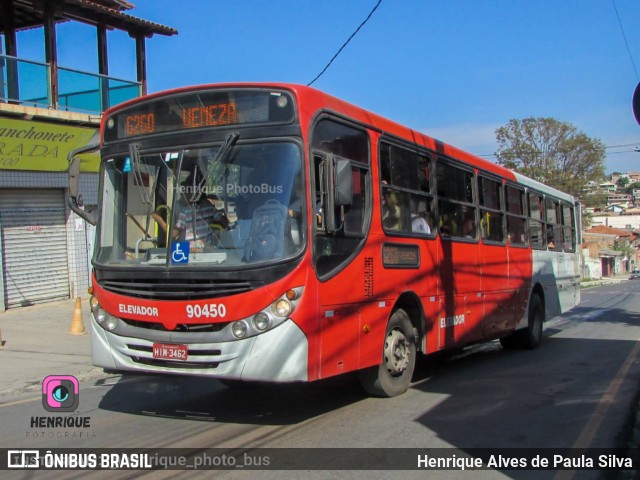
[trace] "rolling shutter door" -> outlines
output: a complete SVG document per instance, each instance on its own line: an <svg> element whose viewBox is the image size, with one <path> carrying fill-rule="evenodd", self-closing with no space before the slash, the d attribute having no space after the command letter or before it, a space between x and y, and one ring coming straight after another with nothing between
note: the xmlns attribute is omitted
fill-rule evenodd
<svg viewBox="0 0 640 480"><path fill-rule="evenodd" d="M5 303L7 308L23 306L55 300L69 298L69 278L67 256L67 238L63 189L35 190L2 189L0 193L0 226L2 230L2 254L5 296Z"/></svg>

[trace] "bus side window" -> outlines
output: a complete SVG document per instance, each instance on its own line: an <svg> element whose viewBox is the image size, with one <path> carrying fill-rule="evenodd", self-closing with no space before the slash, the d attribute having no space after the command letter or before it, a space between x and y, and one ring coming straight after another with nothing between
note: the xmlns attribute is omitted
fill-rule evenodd
<svg viewBox="0 0 640 480"><path fill-rule="evenodd" d="M477 208L474 202L475 175L472 171L451 165L444 159L437 164L436 175L438 190L438 207L440 218L440 228L442 236L468 240L477 238Z"/></svg>
<svg viewBox="0 0 640 480"><path fill-rule="evenodd" d="M546 210L546 215L547 225L546 229L547 233L547 249L557 251L562 250L562 229L560 215L560 206L558 202L551 199L547 198L545 202Z"/></svg>
<svg viewBox="0 0 640 480"><path fill-rule="evenodd" d="M505 193L507 213L507 234L508 240L511 245L519 245L523 246L528 244L526 233L525 197L524 190L508 185L505 188Z"/></svg>
<svg viewBox="0 0 640 480"><path fill-rule="evenodd" d="M381 198L381 212L383 231L393 234L430 235L432 231L427 219L432 210L433 197L430 191L429 172L430 159L427 155L408 148L397 146L382 140L380 144Z"/></svg>
<svg viewBox="0 0 640 480"><path fill-rule="evenodd" d="M529 227L531 246L535 248L545 248L546 244L546 229L543 216L544 214L544 205L542 196L530 191L528 196L529 200L529 208L528 215Z"/></svg>
<svg viewBox="0 0 640 480"><path fill-rule="evenodd" d="M479 183L479 202L481 206L481 221L480 221L482 237L484 240L494 242L503 242L504 238L503 221L502 182L481 176L478 179Z"/></svg>
<svg viewBox="0 0 640 480"><path fill-rule="evenodd" d="M569 252L574 252L576 244L576 232L574 211L574 207L562 204L563 236L563 240L564 242L563 247L564 251Z"/></svg>

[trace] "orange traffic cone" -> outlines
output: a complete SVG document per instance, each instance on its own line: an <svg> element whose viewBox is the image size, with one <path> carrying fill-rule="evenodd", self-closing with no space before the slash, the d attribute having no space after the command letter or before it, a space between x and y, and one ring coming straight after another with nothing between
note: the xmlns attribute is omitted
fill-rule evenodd
<svg viewBox="0 0 640 480"><path fill-rule="evenodd" d="M81 335L85 333L85 329L83 321L81 305L81 299L78 297L76 300L74 311L70 328L69 334L76 335Z"/></svg>

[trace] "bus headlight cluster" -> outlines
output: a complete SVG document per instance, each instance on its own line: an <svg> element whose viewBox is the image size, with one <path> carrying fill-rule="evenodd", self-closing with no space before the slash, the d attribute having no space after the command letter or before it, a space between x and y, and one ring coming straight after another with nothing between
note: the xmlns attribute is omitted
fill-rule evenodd
<svg viewBox="0 0 640 480"><path fill-rule="evenodd" d="M231 323L231 334L237 339L241 339L251 337L267 331L283 323L291 314L295 309L300 300L303 290L303 286L288 290L288 291L270 305L257 313L251 317Z"/></svg>
<svg viewBox="0 0 640 480"><path fill-rule="evenodd" d="M117 328L119 321L118 317L113 316L108 313L100 307L98 300L92 296L90 300L90 306L93 316L97 323L107 330L113 331Z"/></svg>

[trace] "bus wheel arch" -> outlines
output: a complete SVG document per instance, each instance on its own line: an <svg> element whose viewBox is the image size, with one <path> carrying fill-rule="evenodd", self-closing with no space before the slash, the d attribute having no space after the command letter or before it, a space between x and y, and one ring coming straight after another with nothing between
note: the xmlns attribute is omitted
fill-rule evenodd
<svg viewBox="0 0 640 480"><path fill-rule="evenodd" d="M404 308L396 305L391 314L386 327L381 363L359 371L359 378L364 390L372 396L381 397L392 397L404 393L409 387L416 364L418 329L410 316ZM411 304L404 304L410 307Z"/></svg>
<svg viewBox="0 0 640 480"><path fill-rule="evenodd" d="M527 324L525 328L516 331L507 336L500 338L500 342L503 347L507 349L512 349L518 347L522 347L528 349L535 349L539 347L542 341L543 324L545 320L545 307L544 290L540 284L536 284L532 290L527 307Z"/></svg>
<svg viewBox="0 0 640 480"><path fill-rule="evenodd" d="M404 310L413 326L414 332L414 340L416 344L417 351L422 351L422 344L421 340L426 333L425 317L420 299L414 292L406 291L400 295L395 304L392 311L392 315L398 308Z"/></svg>

